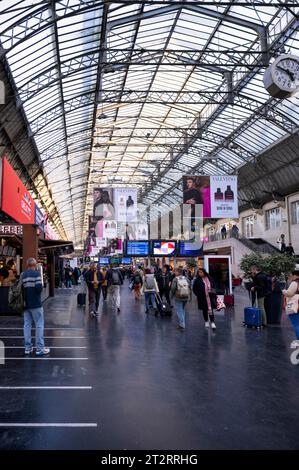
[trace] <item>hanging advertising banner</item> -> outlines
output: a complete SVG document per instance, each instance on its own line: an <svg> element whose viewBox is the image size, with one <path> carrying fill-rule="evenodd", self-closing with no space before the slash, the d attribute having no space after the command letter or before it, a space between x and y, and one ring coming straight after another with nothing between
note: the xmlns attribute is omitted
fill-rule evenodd
<svg viewBox="0 0 299 470"><path fill-rule="evenodd" d="M183 191L184 217L190 217L194 219L201 217L206 218L238 218L237 178L237 176L226 175L218 176L197 176L191 175L183 177ZM190 205L190 209L188 211L188 205Z"/></svg>
<svg viewBox="0 0 299 470"><path fill-rule="evenodd" d="M93 197L93 217L98 220L114 220L115 218L114 200L113 195L113 188L100 188L96 187L98 188L94 188Z"/></svg>
<svg viewBox="0 0 299 470"><path fill-rule="evenodd" d="M142 224L136 224L136 239L139 240L148 240L148 224L144 224L146 223Z"/></svg>
<svg viewBox="0 0 299 470"><path fill-rule="evenodd" d="M96 237L96 247L100 249L101 248L103 248L107 246L107 239L103 238Z"/></svg>
<svg viewBox="0 0 299 470"><path fill-rule="evenodd" d="M2 200L1 209L18 223L23 224L35 224L35 204L30 194L27 189L8 162L6 158L3 158L2 167Z"/></svg>
<svg viewBox="0 0 299 470"><path fill-rule="evenodd" d="M111 220L111 221L108 220L103 222L103 238L112 239L117 237L117 223L115 220Z"/></svg>
<svg viewBox="0 0 299 470"><path fill-rule="evenodd" d="M137 190L134 188L114 188L114 199L116 215L116 220L119 222L135 222L137 218Z"/></svg>
<svg viewBox="0 0 299 470"><path fill-rule="evenodd" d="M125 239L128 240L136 240L136 224L132 223L126 223L125 228Z"/></svg>
<svg viewBox="0 0 299 470"><path fill-rule="evenodd" d="M44 227L45 229L45 238L51 240L58 240L59 238L56 233L49 224L48 222Z"/></svg>
<svg viewBox="0 0 299 470"><path fill-rule="evenodd" d="M238 191L237 180L237 176L226 175L222 176L210 176L211 208L211 218L239 218L238 207L238 196L237 198Z"/></svg>
<svg viewBox="0 0 299 470"><path fill-rule="evenodd" d="M35 226L36 224L43 233L45 230L45 225L47 225L47 219L37 205L35 203Z"/></svg>
<svg viewBox="0 0 299 470"><path fill-rule="evenodd" d="M94 247L91 247L89 254L89 256L94 257L98 256L99 250L98 248L93 246Z"/></svg>
<svg viewBox="0 0 299 470"><path fill-rule="evenodd" d="M184 212L183 210L184 217L190 218L192 219L204 217L211 217L210 194L210 176L199 176L189 175L187 176L183 176L183 196Z"/></svg>

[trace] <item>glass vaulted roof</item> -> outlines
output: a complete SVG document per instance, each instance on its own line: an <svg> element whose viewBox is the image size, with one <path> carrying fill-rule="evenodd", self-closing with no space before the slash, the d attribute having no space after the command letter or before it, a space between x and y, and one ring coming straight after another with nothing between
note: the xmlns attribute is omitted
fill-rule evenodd
<svg viewBox="0 0 299 470"><path fill-rule="evenodd" d="M298 6L284 7L283 2L226 0L179 1L79 0L1 0L0 51L6 60L15 84L19 104L23 109L28 121L28 134L36 143L42 167L68 238L80 243L84 237L92 204L92 190L95 185L136 186L145 205L159 204L160 208L181 202L181 176L186 173L215 174L233 173L277 141L293 132L298 126L298 96L281 101L270 97L263 86L266 52L271 60L283 51L299 55Z"/></svg>

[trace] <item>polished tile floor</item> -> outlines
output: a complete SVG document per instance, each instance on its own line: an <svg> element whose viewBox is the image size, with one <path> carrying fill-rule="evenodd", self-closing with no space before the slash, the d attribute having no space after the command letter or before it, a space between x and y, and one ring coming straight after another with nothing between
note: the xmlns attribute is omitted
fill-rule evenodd
<svg viewBox="0 0 299 470"><path fill-rule="evenodd" d="M5 343L6 363L0 366L0 449L258 449L298 449L299 415L298 397L299 383L299 365L291 365L289 344L293 338L292 329L284 317L281 327L273 326L261 331L246 329L242 327L243 307L248 301L243 290L236 294L236 307L216 316L217 328L216 333L205 329L194 299L188 306L187 330L183 333L176 330L175 315L171 320L145 316L143 302L136 304L126 284L122 289L122 308L120 316L101 300L100 315L97 320L89 318L89 314L76 306L77 289L61 289L46 304L46 342L52 349L50 358L24 358L22 346L22 324L20 318L0 317L0 339Z"/></svg>

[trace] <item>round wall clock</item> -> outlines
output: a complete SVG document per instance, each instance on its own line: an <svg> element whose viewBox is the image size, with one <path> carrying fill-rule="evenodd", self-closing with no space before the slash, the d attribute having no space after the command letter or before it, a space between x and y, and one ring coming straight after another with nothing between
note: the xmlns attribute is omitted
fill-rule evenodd
<svg viewBox="0 0 299 470"><path fill-rule="evenodd" d="M295 93L299 90L299 57L293 55L287 54L283 54L276 59L266 70L264 74L264 83L265 87L271 96L278 98L284 98L289 97Z"/></svg>

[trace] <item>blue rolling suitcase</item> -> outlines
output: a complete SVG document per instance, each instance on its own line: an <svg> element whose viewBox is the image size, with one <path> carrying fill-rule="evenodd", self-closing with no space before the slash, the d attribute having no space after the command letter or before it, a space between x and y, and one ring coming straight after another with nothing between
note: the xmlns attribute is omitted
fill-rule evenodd
<svg viewBox="0 0 299 470"><path fill-rule="evenodd" d="M250 327L260 328L262 325L262 314L260 309L255 307L246 307L244 310L244 325Z"/></svg>

